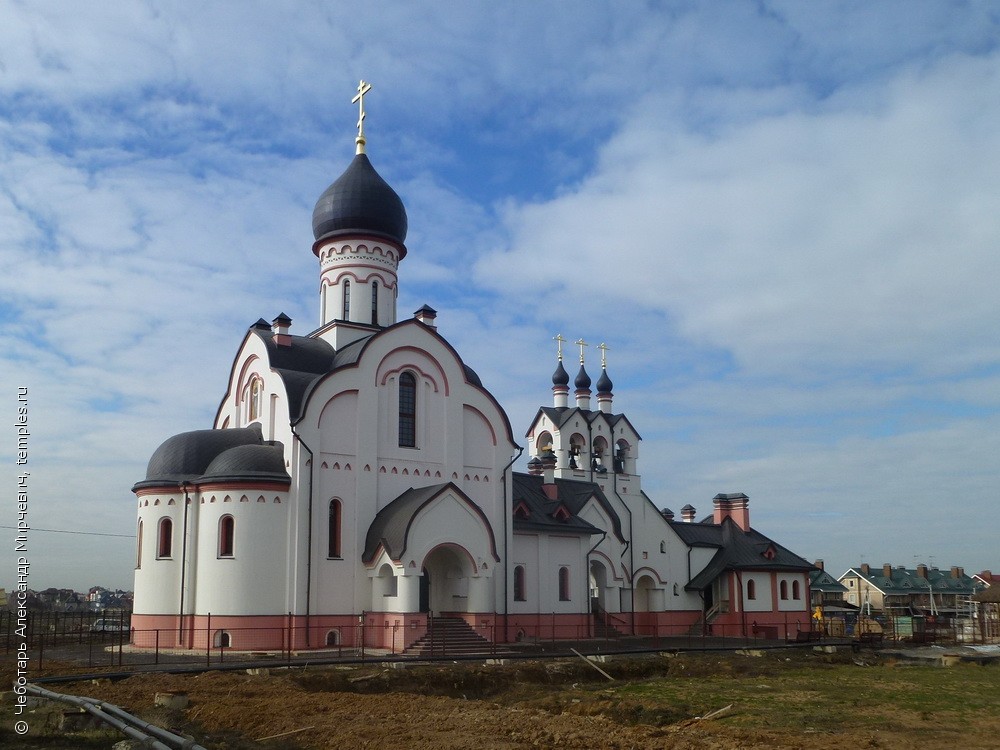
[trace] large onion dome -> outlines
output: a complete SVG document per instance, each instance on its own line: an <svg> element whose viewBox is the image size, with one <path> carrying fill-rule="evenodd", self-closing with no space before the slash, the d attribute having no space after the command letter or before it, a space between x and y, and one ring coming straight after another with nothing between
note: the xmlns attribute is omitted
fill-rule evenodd
<svg viewBox="0 0 1000 750"><path fill-rule="evenodd" d="M356 155L346 171L325 190L315 205L312 224L315 239L351 233L370 234L387 238L399 244L405 254L404 244L408 225L406 212L400 197L375 170L366 154L361 153Z"/></svg>

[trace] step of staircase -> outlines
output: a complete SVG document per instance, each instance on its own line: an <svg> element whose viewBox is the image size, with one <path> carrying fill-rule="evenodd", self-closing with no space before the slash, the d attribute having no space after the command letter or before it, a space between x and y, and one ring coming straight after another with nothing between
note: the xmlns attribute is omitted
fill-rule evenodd
<svg viewBox="0 0 1000 750"><path fill-rule="evenodd" d="M429 631L403 652L411 656L430 657L487 654L496 652L494 645L480 635L461 618L453 617L434 617L429 624Z"/></svg>

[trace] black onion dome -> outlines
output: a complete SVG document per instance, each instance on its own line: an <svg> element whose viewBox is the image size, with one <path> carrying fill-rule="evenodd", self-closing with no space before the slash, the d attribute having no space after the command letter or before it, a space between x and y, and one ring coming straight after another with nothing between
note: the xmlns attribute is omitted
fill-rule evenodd
<svg viewBox="0 0 1000 750"><path fill-rule="evenodd" d="M552 382L554 386L567 386L569 382L569 376L565 369L561 360L559 360L557 367L552 377Z"/></svg>
<svg viewBox="0 0 1000 750"><path fill-rule="evenodd" d="M613 388L613 384L607 373L606 369L602 369L602 373L596 384L598 393L611 393Z"/></svg>
<svg viewBox="0 0 1000 750"><path fill-rule="evenodd" d="M383 236L403 245L407 232L408 223L405 209L398 195L375 170L366 154L357 154L344 173L325 190L316 203L313 214L313 230L315 239L351 232L358 232Z"/></svg>
<svg viewBox="0 0 1000 750"><path fill-rule="evenodd" d="M574 384L577 389L589 389L591 385L591 379L586 372L585 367L581 364L579 372L575 379Z"/></svg>

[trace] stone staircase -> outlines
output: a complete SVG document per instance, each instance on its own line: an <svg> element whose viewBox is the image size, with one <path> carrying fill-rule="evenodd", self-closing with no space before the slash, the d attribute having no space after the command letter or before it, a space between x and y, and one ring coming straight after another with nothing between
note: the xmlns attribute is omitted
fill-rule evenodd
<svg viewBox="0 0 1000 750"><path fill-rule="evenodd" d="M453 617L432 617L426 634L404 651L405 655L431 658L435 657L469 655L491 655L497 650L489 641L481 636L461 618Z"/></svg>

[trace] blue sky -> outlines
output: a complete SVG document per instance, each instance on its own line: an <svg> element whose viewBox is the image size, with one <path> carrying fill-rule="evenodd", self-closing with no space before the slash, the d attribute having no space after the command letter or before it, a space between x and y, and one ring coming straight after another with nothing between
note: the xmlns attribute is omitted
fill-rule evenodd
<svg viewBox="0 0 1000 750"><path fill-rule="evenodd" d="M174 433L210 426L237 346L249 324L285 311L300 335L318 323L317 266L311 251L311 206L353 155L358 79L372 81L366 128L370 159L406 203L411 228L400 273L400 315L427 303L439 310L439 328L499 398L520 435L539 405L549 404L555 333L607 344L616 402L643 434L640 463L644 486L658 505L708 512L716 492L747 492L754 525L808 559L823 558L836 574L859 562L998 568L996 506L1000 475L1000 253L1000 10L988 3L903 2L379 3L377 10L346 3L8 3L0 11L0 380L13 416L18 385L30 388L30 520L36 528L120 535L31 533L31 586L131 587L136 509L130 489L157 445ZM13 544L0 546L0 586L14 581ZM0 525L14 522L14 500L0 507ZM13 451L2 480L14 495Z"/></svg>

